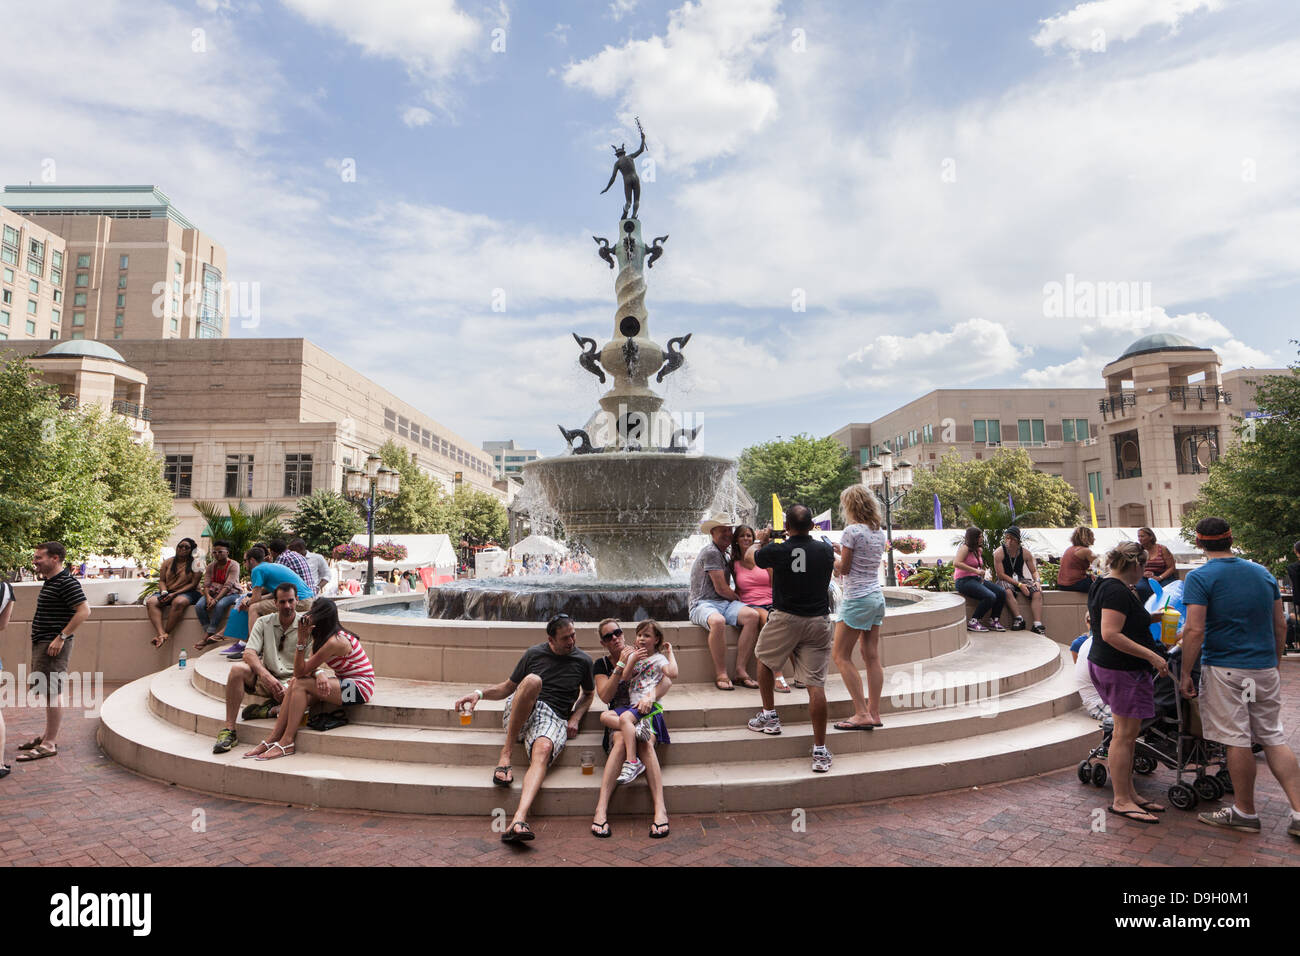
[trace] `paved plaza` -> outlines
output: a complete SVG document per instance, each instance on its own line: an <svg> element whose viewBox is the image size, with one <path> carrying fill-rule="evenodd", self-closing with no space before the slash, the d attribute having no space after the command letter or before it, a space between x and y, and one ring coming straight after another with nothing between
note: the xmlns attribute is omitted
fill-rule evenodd
<svg viewBox="0 0 1300 956"><path fill-rule="evenodd" d="M15 764L12 776L0 782L0 862L7 866L62 865L82 866L349 865L363 857L399 865L901 865L1098 866L1103 865L1300 866L1300 842L1286 835L1286 799L1260 760L1257 803L1265 827L1259 836L1212 829L1197 822L1194 814L1170 809L1156 827L1104 817L1106 832L1092 832L1093 809L1107 806L1111 790L1078 784L1073 768L983 788L807 811L804 832L795 832L796 818L791 813L674 815L668 840L648 839L648 816L610 816L613 839L594 840L586 818L535 818L537 841L525 850L504 846L486 817L415 816L311 809L245 802L193 792L137 776L104 757L95 743L96 720L78 714L67 718L59 756L30 764ZM1284 721L1292 748L1300 745L1300 660L1283 663ZM31 709L8 709L9 760L16 745L41 731L41 713ZM1173 774L1162 767L1148 781L1147 793L1162 800Z"/></svg>

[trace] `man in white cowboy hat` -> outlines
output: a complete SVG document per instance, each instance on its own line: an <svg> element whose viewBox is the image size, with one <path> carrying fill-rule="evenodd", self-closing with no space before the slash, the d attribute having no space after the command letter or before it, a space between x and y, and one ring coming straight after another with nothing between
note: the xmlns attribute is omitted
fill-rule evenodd
<svg viewBox="0 0 1300 956"><path fill-rule="evenodd" d="M759 611L742 603L728 580L727 551L732 541L732 527L728 514L711 514L700 526L700 533L711 535L712 541L702 549L691 568L689 597L691 622L708 630L708 643L715 670L715 685L721 690L733 690L734 686L728 675L726 664L725 626L738 626L741 630L738 648L752 648L756 641L760 618Z"/></svg>

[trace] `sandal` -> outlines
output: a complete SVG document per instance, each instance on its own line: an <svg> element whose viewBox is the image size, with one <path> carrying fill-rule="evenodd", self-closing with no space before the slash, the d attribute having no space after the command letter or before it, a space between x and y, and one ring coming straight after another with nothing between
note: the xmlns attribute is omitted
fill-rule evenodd
<svg viewBox="0 0 1300 956"><path fill-rule="evenodd" d="M248 752L243 755L243 759L257 758L267 750L269 749L270 745L267 741L263 740L259 744L254 750Z"/></svg>
<svg viewBox="0 0 1300 956"><path fill-rule="evenodd" d="M160 634L151 640L151 644L156 648L161 648L170 638L170 634Z"/></svg>
<svg viewBox="0 0 1300 956"><path fill-rule="evenodd" d="M25 751L16 756L16 761L21 762L28 762L54 756L58 753L57 749L51 747L43 743Z"/></svg>
<svg viewBox="0 0 1300 956"><path fill-rule="evenodd" d="M225 639L214 634L210 634L200 641L194 644L194 651L202 651L215 644L223 644Z"/></svg>
<svg viewBox="0 0 1300 956"><path fill-rule="evenodd" d="M1157 824L1161 821L1151 813L1145 810L1127 811L1116 810L1113 806L1107 808L1108 812L1140 823L1149 824ZM1146 819L1146 817L1151 817L1151 819Z"/></svg>
<svg viewBox="0 0 1300 956"><path fill-rule="evenodd" d="M1147 801L1145 802L1139 802L1138 805L1141 809L1149 813L1162 813L1166 812L1166 807L1152 801Z"/></svg>
<svg viewBox="0 0 1300 956"><path fill-rule="evenodd" d="M511 825L501 836L501 841L504 843L527 842L535 839L535 835L527 823L520 821Z"/></svg>
<svg viewBox="0 0 1300 956"><path fill-rule="evenodd" d="M714 683L716 688L722 691L733 691L735 688L729 678L717 678Z"/></svg>
<svg viewBox="0 0 1300 956"><path fill-rule="evenodd" d="M792 693L791 688L783 676L775 678L774 691L778 693Z"/></svg>
<svg viewBox="0 0 1300 956"><path fill-rule="evenodd" d="M24 751L33 750L43 742L43 737L39 736L32 740L18 746L18 751Z"/></svg>
<svg viewBox="0 0 1300 956"><path fill-rule="evenodd" d="M260 761L279 759L279 757L293 755L296 751L296 744L292 743L286 746L279 743L275 742L262 754L254 758ZM276 748L280 748L281 754L272 755L272 751Z"/></svg>
<svg viewBox="0 0 1300 956"><path fill-rule="evenodd" d="M500 787L507 788L511 787L513 783L513 776L511 767L508 765L503 765L495 768L493 773L492 780L495 785Z"/></svg>
<svg viewBox="0 0 1300 956"><path fill-rule="evenodd" d="M837 721L834 725L834 729L845 731L872 731L877 726L875 723L855 724L847 720Z"/></svg>
<svg viewBox="0 0 1300 956"><path fill-rule="evenodd" d="M732 680L733 685L738 684L748 689L758 689L759 685L757 681L749 677L742 678L736 678Z"/></svg>
<svg viewBox="0 0 1300 956"><path fill-rule="evenodd" d="M669 822L663 823L653 823L648 834L651 839L661 839L669 836Z"/></svg>
<svg viewBox="0 0 1300 956"><path fill-rule="evenodd" d="M611 834L609 822L599 823L592 822L591 826L592 828L592 835L597 838L609 838Z"/></svg>

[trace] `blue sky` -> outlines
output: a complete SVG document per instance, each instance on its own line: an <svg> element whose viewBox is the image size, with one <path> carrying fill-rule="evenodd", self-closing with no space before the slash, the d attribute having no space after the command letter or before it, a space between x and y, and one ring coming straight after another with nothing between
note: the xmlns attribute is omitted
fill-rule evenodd
<svg viewBox="0 0 1300 956"><path fill-rule="evenodd" d="M732 456L752 442L871 419L937 386L1098 385L1101 366L1138 335L1167 328L1219 349L1227 367L1279 365L1293 359L1300 230L1300 7L1270 0L1140 0L846 3L763 0L544 2L445 0L51 1L23 10L24 40L0 56L0 119L10 134L0 158L0 181L35 181L50 158L59 183L154 183L228 248L230 280L260 284L261 314L237 335L306 336L470 439L511 438L553 454L562 448L554 424L579 425L596 406L597 382L578 368L570 330L605 340L613 330L612 278L589 237L614 234L622 190L597 195L610 175L610 142L635 142L634 115L646 126L656 180L644 184L641 216L647 236L670 234L667 252L649 275L650 328L659 342L691 330L687 368L666 383L669 404L704 421L703 449ZM1046 314L1044 286L1073 275L1076 283L1135 283L1135 302L1064 318Z"/></svg>

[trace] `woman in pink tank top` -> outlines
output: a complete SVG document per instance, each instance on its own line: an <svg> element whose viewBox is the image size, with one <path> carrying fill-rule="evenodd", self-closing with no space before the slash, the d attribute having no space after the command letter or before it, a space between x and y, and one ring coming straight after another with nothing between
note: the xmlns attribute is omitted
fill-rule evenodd
<svg viewBox="0 0 1300 956"><path fill-rule="evenodd" d="M375 671L357 637L341 627L335 602L319 597L299 619L293 677L288 684L275 727L268 739L243 756L263 760L275 759L294 754L296 734L303 716L314 701L337 706L369 702L375 690Z"/></svg>
<svg viewBox="0 0 1300 956"><path fill-rule="evenodd" d="M755 542L755 531L748 525L739 525L734 529L729 561L735 589L742 602L758 611L760 618L756 636L766 622L773 600L771 571L757 567L749 553ZM751 643L742 658L741 647L737 648L737 670L741 676L732 681L747 687L757 687L757 682L748 676L746 667L753 650ZM776 692L789 694L790 688L781 671L774 671Z"/></svg>

